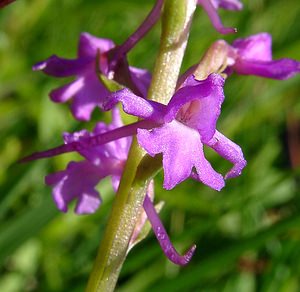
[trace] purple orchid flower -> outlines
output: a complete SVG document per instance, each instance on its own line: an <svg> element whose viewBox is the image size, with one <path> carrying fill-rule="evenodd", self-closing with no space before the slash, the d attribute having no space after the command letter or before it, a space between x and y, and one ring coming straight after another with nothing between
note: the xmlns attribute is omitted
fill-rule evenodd
<svg viewBox="0 0 300 292"><path fill-rule="evenodd" d="M272 60L272 38L270 34L266 33L261 33L245 38L241 38L234 41L232 46L228 45L229 49L228 56L231 60L232 65L229 66L229 71L226 73L230 73L233 71L243 75L255 75L269 78L282 80L290 78L296 74L300 73L300 62L287 58L276 60Z"/></svg>
<svg viewBox="0 0 300 292"><path fill-rule="evenodd" d="M140 145L152 156L162 152L163 156L164 180L164 188L171 189L181 182L189 177L199 180L210 187L217 190L223 189L224 181L222 176L214 170L204 156L203 145L207 145L213 149L223 157L233 163L234 167L226 174L225 178L231 178L240 175L242 170L246 164L240 147L215 130L216 124L224 97L223 88L224 80L219 74L212 74L204 81L198 81L192 76L187 79L183 85L174 95L167 106L151 101L142 99L126 89L120 91L113 94L107 106L111 108L116 101L120 101L123 105L124 110L126 113L163 124L150 130L142 129L137 129L137 138Z"/></svg>
<svg viewBox="0 0 300 292"><path fill-rule="evenodd" d="M184 180L191 177L202 182L212 188L218 190L222 189L224 185L224 178L214 170L204 156L203 145L209 146L235 166L226 174L225 178L231 178L239 175L246 164L241 148L216 130L216 124L224 97L223 88L224 80L219 74L211 74L206 80L198 81L192 75L184 82L182 86L174 95L167 106L136 95L127 89L121 90L112 94L103 105L105 110L113 108L117 102L121 102L126 113L145 119L144 120L98 135L42 152L37 152L21 160L24 162L72 151L78 151L97 145L99 146L114 140L137 133L138 143L152 156L163 153L164 182L164 188L171 189Z"/></svg>
<svg viewBox="0 0 300 292"><path fill-rule="evenodd" d="M67 212L69 203L75 199L77 202L74 212L80 215L94 213L99 207L101 203L101 198L95 188L101 179L107 176L112 176L112 184L115 191L117 190L124 165L126 161L131 141L128 137L108 143L101 147L97 146L84 149L78 152L86 159L83 161L69 163L66 170L48 175L45 179L46 184L53 186L53 196L55 203L60 211ZM182 256L178 254L171 241L153 205L154 189L153 182L151 182L147 190L147 194L144 202L140 222L138 222L131 239L132 243L136 240L144 225L147 219L149 220L155 235L164 253L170 261L178 265L186 265L191 259L197 246L194 245ZM74 134L64 133L64 139L66 144L74 142L78 142L87 137L92 137L106 132L122 125L117 109L113 109L113 120L112 124L108 126L102 123L98 123L92 134L85 130L73 133Z"/></svg>
<svg viewBox="0 0 300 292"><path fill-rule="evenodd" d="M64 211L70 200L78 197L78 202L75 212L80 213L94 212L101 202L95 195L94 187L102 177L109 175L119 175L123 169L121 161L127 155L128 147L122 147L127 150L122 155L112 156L116 151L115 144L122 138L136 134L139 144L152 156L163 153L164 187L170 189L187 178L191 177L202 182L214 189L219 190L224 186L224 180L222 176L214 170L204 155L203 148L204 144L210 147L234 165L224 178L230 178L240 175L246 164L243 154L239 146L234 143L216 130L216 124L224 97L223 88L224 80L219 74L211 74L206 80L198 81L192 76L188 77L172 98L167 106L136 95L127 89L121 90L112 94L103 104L104 109L116 111L116 103L121 102L125 112L144 119L126 126L116 126L99 131L95 131L91 134L85 131L70 135L65 135L66 144L56 148L34 154L22 160L27 161L48 157L66 152L75 151L79 152L86 160L75 165L71 162L66 171L48 176L46 182L54 186L54 198L59 208ZM175 264L184 265L189 262L196 248L194 244L183 256L179 255L170 240L148 195L147 194L143 206L155 234L166 256ZM67 196L65 190L71 191Z"/></svg>
<svg viewBox="0 0 300 292"><path fill-rule="evenodd" d="M77 151L86 159L79 162L70 162L65 170L48 175L45 179L46 184L53 187L53 197L58 209L63 212L67 212L69 203L74 200L78 200L75 209L75 213L80 215L94 213L99 207L101 203L101 198L95 187L104 177L111 176L114 190L117 190L126 160L131 142L131 138L127 137L107 143L103 147L97 146L87 148ZM169 260L178 265L186 265L191 259L196 248L195 244L182 256L178 254L171 241L153 205L152 201L154 197L154 186L152 181L147 190L147 194L144 202L140 222L138 222L132 235L131 242L136 240L144 225L147 218L150 222L159 243L163 251ZM85 130L73 133L64 133L64 139L67 146L70 143L79 142L87 138L96 136L122 126L122 123L117 109L114 107L112 123L108 126L103 123L98 123L92 133Z"/></svg>
<svg viewBox="0 0 300 292"><path fill-rule="evenodd" d="M102 108L102 104L104 99L109 93L105 86L100 82L96 72L98 71L107 76L111 75L109 52L115 48L115 46L112 40L95 37L87 33L82 33L79 40L78 55L76 59L66 59L60 58L54 55L44 61L40 62L33 66L33 70L40 70L49 75L57 77L62 77L77 76L74 81L56 89L50 92L51 101L62 103L72 99L71 110L76 119L86 121L90 119L92 111L97 107ZM146 96L150 81L150 74L145 70L127 66L129 65L124 61L118 69L122 72L114 72L118 75L127 76L126 80L123 78L122 82L131 84L123 84L132 87L143 96Z"/></svg>
<svg viewBox="0 0 300 292"><path fill-rule="evenodd" d="M217 8L222 8L228 10L241 10L243 7L242 3L238 0L198 0L198 5L201 5L208 15L214 27L218 32L222 34L227 34L234 33L238 30L236 28L226 27L225 28L217 12Z"/></svg>
<svg viewBox="0 0 300 292"><path fill-rule="evenodd" d="M52 91L49 95L54 102L65 102L73 97L73 102L71 106L71 111L76 119L85 121L89 120L92 112L97 107L102 108L103 98L107 97L108 91L106 88L99 80L97 75L98 71L108 77L130 88L136 93L146 97L151 77L148 71L129 66L126 59L126 54L145 36L158 20L160 16L163 4L163 0L157 0L154 6L144 21L133 34L128 37L122 45L116 46L111 40L98 38L86 33L81 34L79 42L78 55L77 59L71 60L60 58L54 55L48 59L33 66L33 70L41 70L45 73L57 77L77 76L76 80L66 85Z"/></svg>
<svg viewBox="0 0 300 292"><path fill-rule="evenodd" d="M95 188L99 181L105 177L111 176L112 180L112 184L115 191L117 190L122 172L124 167L131 142L131 138L127 137L106 144L101 147L97 146L77 151L86 159L79 162L70 162L65 170L48 175L45 179L46 184L53 187L53 197L58 209L64 212L68 211L68 205L72 200L77 199L77 204L74 211L78 214L94 213L101 203L101 198ZM109 126L103 123L98 123L92 133L85 130L73 133L65 133L64 136L65 145L76 142L80 142L88 137L92 137L112 130L118 127L123 126L117 109L113 109L113 115L112 122Z"/></svg>

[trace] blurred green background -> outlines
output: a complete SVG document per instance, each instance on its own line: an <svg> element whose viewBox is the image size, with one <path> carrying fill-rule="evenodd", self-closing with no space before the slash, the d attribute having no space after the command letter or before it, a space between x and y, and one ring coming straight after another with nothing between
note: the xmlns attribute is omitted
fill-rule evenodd
<svg viewBox="0 0 300 292"><path fill-rule="evenodd" d="M219 130L242 147L248 164L241 177L228 181L226 187L219 193L191 180L184 182L171 191L166 191L161 188L162 174L156 181L156 200L166 201L161 216L177 249L182 252L192 243L196 243L198 248L190 264L184 268L179 268L166 260L152 233L131 251L121 273L117 291L235 291L239 292L264 291L300 292L300 195L299 191L300 139L300 75L284 82L234 75L227 80L225 88L226 98L218 125ZM113 195L108 179L98 185L104 201L98 213L87 216L75 216L71 208L66 215L57 211L51 197L51 189L44 185L44 176L53 171L63 169L70 159L79 158L69 154L47 160L33 162L26 165L15 163L23 155L60 144L62 131L71 131L86 127L90 129L96 120L109 118L99 112L94 113L92 122L86 124L75 122L66 106L51 103L47 95L50 90L66 82L31 71L31 65L53 54L69 58L75 57L79 34L83 31L111 39L120 44L137 26L151 8L154 1L125 0L19 0L0 12L0 252L0 291L82 291L86 284L112 203ZM225 36L228 41L263 31L273 34L274 58L288 57L300 60L300 0L253 0L244 2L245 9L241 12L220 11L224 23L229 26L236 26L239 30L236 36ZM183 70L198 61L210 44L220 37L213 29L202 9L198 8L195 15ZM130 53L129 59L134 66L152 69L159 42L160 28L158 24L152 32ZM211 151L206 153L215 168L224 173L231 165Z"/></svg>

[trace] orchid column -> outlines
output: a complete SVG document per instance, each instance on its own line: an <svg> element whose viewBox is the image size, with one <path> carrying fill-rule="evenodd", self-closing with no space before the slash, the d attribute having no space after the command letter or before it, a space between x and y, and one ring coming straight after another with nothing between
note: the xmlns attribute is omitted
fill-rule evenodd
<svg viewBox="0 0 300 292"><path fill-rule="evenodd" d="M134 139L130 150L129 155L107 226L89 281L86 291L113 291L115 287L122 265L126 257L129 242L137 220L138 215L142 208L148 183L151 179L161 167L161 160L159 156L154 159L144 155L143 151ZM166 0L164 6L164 10L162 18L162 30L160 47L153 74L152 82L150 86L148 98L155 101L166 104L170 99L175 91L176 85L188 37L190 24L197 2L196 0Z"/></svg>

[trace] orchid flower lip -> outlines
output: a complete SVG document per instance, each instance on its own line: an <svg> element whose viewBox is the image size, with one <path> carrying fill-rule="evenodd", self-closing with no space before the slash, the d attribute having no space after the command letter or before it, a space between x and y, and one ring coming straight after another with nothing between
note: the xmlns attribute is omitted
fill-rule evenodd
<svg viewBox="0 0 300 292"><path fill-rule="evenodd" d="M221 174L217 173L206 159L203 150L204 143L212 148L223 157L234 164L232 171L237 174L236 167L241 171L243 156L237 145L225 137L221 139L220 143L210 145L208 143L213 137L216 132L216 126L217 120L221 112L221 105L224 99L224 94L223 90L224 82L224 78L218 74L213 73L204 80L198 81L194 76L190 76L183 82L181 87L175 92L167 106L150 100L145 99L135 94L126 88L113 93L111 95L104 104L104 108L108 110L114 107L118 102L122 103L123 109L126 113L146 120L155 122L158 124L152 128L144 129L139 128L137 131L137 139L140 146L144 148L150 156L154 156L160 153L163 153L164 185L164 189L171 189L184 180L190 177L193 167L197 168L198 180L216 190L221 190L224 186L224 179ZM232 157L231 153L235 153L238 157Z"/></svg>

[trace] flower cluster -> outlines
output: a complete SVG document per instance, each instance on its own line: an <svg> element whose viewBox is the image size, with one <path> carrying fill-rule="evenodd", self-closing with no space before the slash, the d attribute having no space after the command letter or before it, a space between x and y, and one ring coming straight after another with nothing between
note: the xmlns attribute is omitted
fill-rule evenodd
<svg viewBox="0 0 300 292"><path fill-rule="evenodd" d="M66 212L71 201L78 200L74 211L79 214L94 213L102 202L96 186L103 177L111 176L113 188L117 190L127 157L131 142L131 137L135 135L140 146L151 156L162 154L162 165L164 173L164 188L170 190L183 181L190 178L201 182L214 190L220 191L225 186L225 180L239 176L246 164L241 148L217 130L217 123L225 96L224 91L225 78L234 72L244 75L254 75L276 79L287 79L300 72L300 63L290 59L272 60L271 37L268 33L262 33L234 41L232 45L220 40L213 45L207 58L191 68L179 78L177 89L167 105L147 99L147 93L151 80L151 74L145 70L129 66L125 55L147 32L159 18L163 1L158 0L149 15L137 31L120 46L116 46L111 40L98 38L87 33L82 33L79 40L78 57L72 60L54 56L35 65L33 69L57 77L75 76L75 80L50 92L52 101L62 103L72 99L71 110L77 120L89 121L94 108L112 112L112 121L109 125L99 122L91 133L85 130L73 133L63 133L64 144L52 149L35 153L22 160L27 161L43 158L74 151L78 152L84 159L78 162L70 162L65 170L46 176L46 184L52 186L54 200L59 210ZM164 252L169 259L177 264L183 265L189 262L195 249L193 245L184 256L180 256L173 247L161 222L150 198L154 194L149 186L143 207ZM216 9L241 10L243 5L237 0L198 0L198 4L202 6L209 16L215 28L222 34L231 33L236 29L223 27ZM214 170L204 154L204 147L209 147L234 166L224 175ZM123 126L117 103L121 104L125 113L140 118L137 122ZM111 92L101 78L101 75L119 85L120 90ZM221 64L214 64L220 59Z"/></svg>

